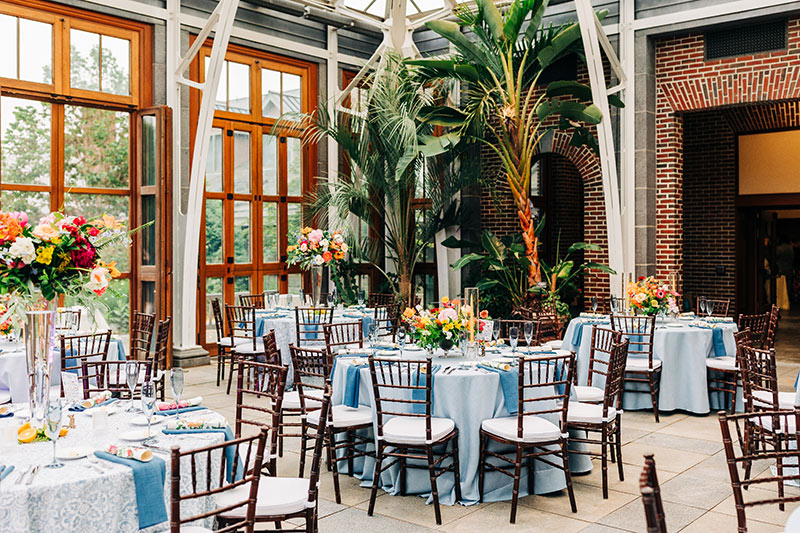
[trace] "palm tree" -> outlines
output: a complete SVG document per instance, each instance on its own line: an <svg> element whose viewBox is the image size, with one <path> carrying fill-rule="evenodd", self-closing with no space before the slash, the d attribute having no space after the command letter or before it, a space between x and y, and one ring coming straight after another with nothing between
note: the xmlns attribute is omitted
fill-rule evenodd
<svg viewBox="0 0 800 533"><path fill-rule="evenodd" d="M599 123L603 116L594 104L586 105L580 102L592 99L590 87L573 81L554 81L543 90L535 89L539 78L546 69L561 59L574 54L580 55L580 29L577 23L542 28L542 19L549 0L516 0L502 13L491 0L475 0L475 11L462 4L456 11L459 22L440 20L427 22L426 26L451 42L457 54L450 60L413 60L406 63L416 66L421 77L429 82L445 79L456 80L465 84L461 109L439 104L422 110L427 123L454 128L453 132L464 138L473 138L488 145L502 161L517 211L528 258L528 283L530 287L542 280L537 250L538 240L529 197L531 169L538 143L549 129L543 123L552 116L558 116L557 128L574 131L571 144L578 146L586 144L596 149L597 142L585 126ZM474 38L469 38L461 29L467 29ZM622 105L616 97L610 103Z"/></svg>
<svg viewBox="0 0 800 533"><path fill-rule="evenodd" d="M320 179L311 201L312 214L325 216L332 207L342 221L352 214L373 231L360 245L362 255L381 271L406 304L413 304L413 276L415 267L432 244L436 231L459 222L459 205L453 198L457 192L478 180L477 165L465 161L470 156L465 142L456 132L442 133L431 124L419 121L421 110L435 104L441 95L436 88L424 85L414 77L398 55L389 54L379 69L368 78L368 100L365 114L331 110L322 104L317 112L302 118L305 142L317 142L329 135L342 150L348 173L341 173L336 180ZM422 217L413 201L416 193L423 192L430 205ZM384 253L393 266L397 278L378 265Z"/></svg>

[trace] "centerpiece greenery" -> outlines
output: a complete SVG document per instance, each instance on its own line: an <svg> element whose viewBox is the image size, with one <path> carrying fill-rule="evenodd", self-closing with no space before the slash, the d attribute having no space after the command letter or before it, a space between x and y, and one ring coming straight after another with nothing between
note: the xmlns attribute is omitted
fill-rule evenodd
<svg viewBox="0 0 800 533"><path fill-rule="evenodd" d="M627 287L627 296L629 300L630 310L646 315L654 315L660 312L677 314L679 310L677 303L680 293L671 290L666 283L661 283L655 278L651 276L647 277L639 277L637 281L629 283Z"/></svg>
<svg viewBox="0 0 800 533"><path fill-rule="evenodd" d="M429 349L434 349L439 346L448 351L455 344L461 335L466 333L475 317L472 308L468 305L462 305L459 300L450 300L446 297L441 299L441 306L430 309L418 308L406 308L402 316L402 321L409 327L409 335L417 345ZM482 319L489 315L482 310ZM482 330L482 322L478 322L478 328Z"/></svg>

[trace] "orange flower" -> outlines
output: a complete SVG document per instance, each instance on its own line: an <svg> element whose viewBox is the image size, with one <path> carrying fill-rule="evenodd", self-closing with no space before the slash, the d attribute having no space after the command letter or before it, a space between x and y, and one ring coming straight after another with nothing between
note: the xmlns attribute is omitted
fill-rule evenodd
<svg viewBox="0 0 800 533"><path fill-rule="evenodd" d="M336 260L340 260L344 258L344 253L339 251L337 251L334 253L334 257Z"/></svg>
<svg viewBox="0 0 800 533"><path fill-rule="evenodd" d="M489 315L487 310L481 310L479 314L480 318L484 319L488 318Z"/></svg>
<svg viewBox="0 0 800 533"><path fill-rule="evenodd" d="M324 251L322 255L323 260L327 263L330 262L333 257L333 255L328 251Z"/></svg>

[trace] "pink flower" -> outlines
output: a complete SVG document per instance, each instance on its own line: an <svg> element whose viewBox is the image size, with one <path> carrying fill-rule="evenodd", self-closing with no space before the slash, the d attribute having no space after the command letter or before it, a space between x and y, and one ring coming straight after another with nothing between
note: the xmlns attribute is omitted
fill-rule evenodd
<svg viewBox="0 0 800 533"><path fill-rule="evenodd" d="M665 292L661 289L659 289L656 293L657 298L661 299L664 298L665 294Z"/></svg>
<svg viewBox="0 0 800 533"><path fill-rule="evenodd" d="M458 316L454 308L447 307L442 309L439 313L439 320L443 321L448 320L456 320Z"/></svg>
<svg viewBox="0 0 800 533"><path fill-rule="evenodd" d="M319 242L324 236L323 232L319 229L315 229L309 233L308 237L311 242L315 244L319 243Z"/></svg>
<svg viewBox="0 0 800 533"><path fill-rule="evenodd" d="M22 212L12 212L8 214L10 215L10 216L16 219L21 227L25 227L27 225L28 221L28 216L26 213Z"/></svg>

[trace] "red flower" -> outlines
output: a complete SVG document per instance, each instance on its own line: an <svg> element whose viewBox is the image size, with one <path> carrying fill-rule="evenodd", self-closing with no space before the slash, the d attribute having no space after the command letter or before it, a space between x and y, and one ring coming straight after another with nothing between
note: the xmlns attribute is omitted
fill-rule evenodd
<svg viewBox="0 0 800 533"><path fill-rule="evenodd" d="M78 236L75 241L76 248L71 251L72 260L77 268L90 269L95 266L96 250L85 238Z"/></svg>
<svg viewBox="0 0 800 533"><path fill-rule="evenodd" d="M101 288L103 289L99 289L92 291L95 292L98 296L102 296L105 292L106 291L106 287Z"/></svg>
<svg viewBox="0 0 800 533"><path fill-rule="evenodd" d="M97 236L99 233L99 229L93 226L88 229L89 236Z"/></svg>
<svg viewBox="0 0 800 533"><path fill-rule="evenodd" d="M640 282L644 280L646 278L643 276L639 276L638 281Z"/></svg>
<svg viewBox="0 0 800 533"><path fill-rule="evenodd" d="M73 223L78 226L81 226L87 223L84 217L80 216L73 218Z"/></svg>

